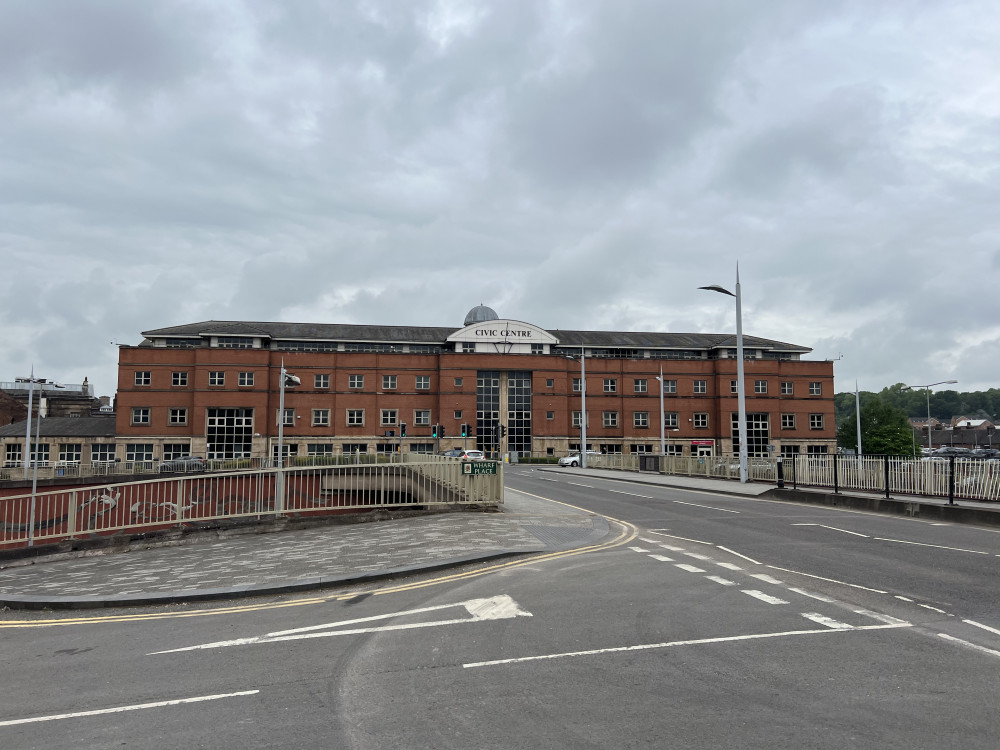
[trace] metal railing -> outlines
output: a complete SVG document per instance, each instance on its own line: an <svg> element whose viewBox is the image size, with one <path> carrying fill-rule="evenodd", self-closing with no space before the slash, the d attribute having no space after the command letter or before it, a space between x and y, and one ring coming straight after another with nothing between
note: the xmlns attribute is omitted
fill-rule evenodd
<svg viewBox="0 0 1000 750"><path fill-rule="evenodd" d="M785 485L832 488L836 493L841 490L922 496L957 498L993 502L1000 501L1000 461L987 459L943 458L916 459L896 456L866 456L808 454L782 458L782 472ZM690 457L611 454L588 458L588 465L594 468L655 471L662 474L712 478L739 479L739 460L734 457ZM749 480L777 483L779 459L751 458L749 462Z"/></svg>
<svg viewBox="0 0 1000 750"><path fill-rule="evenodd" d="M497 463L497 474L468 475L462 472L462 460L415 455L390 462L378 460L336 465L331 464L202 473L113 484L104 484L0 498L0 547L23 546L96 535L166 529L187 524L228 519L323 515L363 510L454 505L498 505L503 503L503 466Z"/></svg>

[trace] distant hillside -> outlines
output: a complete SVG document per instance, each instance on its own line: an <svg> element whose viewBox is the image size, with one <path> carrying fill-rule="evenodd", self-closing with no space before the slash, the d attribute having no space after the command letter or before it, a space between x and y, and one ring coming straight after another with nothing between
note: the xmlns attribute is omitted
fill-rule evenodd
<svg viewBox="0 0 1000 750"><path fill-rule="evenodd" d="M937 390L933 388L930 391L930 412L932 417L945 421L957 416L988 419L995 422L1000 421L1000 389L992 388L986 391L962 392L951 390ZM877 393L860 391L862 406L870 399L878 398L893 406L902 408L909 417L927 417L927 394L925 389L903 390L904 384L898 383ZM835 408L838 425L846 418L853 416L855 407L855 392L835 393Z"/></svg>

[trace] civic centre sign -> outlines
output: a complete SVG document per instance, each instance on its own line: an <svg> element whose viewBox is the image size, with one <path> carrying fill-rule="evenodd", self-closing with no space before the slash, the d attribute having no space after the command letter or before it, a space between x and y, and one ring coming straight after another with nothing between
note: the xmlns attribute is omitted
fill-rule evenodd
<svg viewBox="0 0 1000 750"><path fill-rule="evenodd" d="M499 319L475 323L459 330L448 337L446 341L456 343L456 351L465 351L507 353L532 353L532 347L542 346L545 354L549 347L559 344L558 339L546 330L532 324L513 320Z"/></svg>

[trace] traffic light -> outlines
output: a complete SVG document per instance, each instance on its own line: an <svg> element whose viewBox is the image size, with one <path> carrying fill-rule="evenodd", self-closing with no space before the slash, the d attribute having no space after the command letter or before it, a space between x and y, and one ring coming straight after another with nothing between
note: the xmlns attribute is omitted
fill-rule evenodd
<svg viewBox="0 0 1000 750"><path fill-rule="evenodd" d="M439 434L441 438L445 438L445 425L441 424L440 426L439 424Z"/></svg>
<svg viewBox="0 0 1000 750"><path fill-rule="evenodd" d="M505 438L507 430L506 425L501 425L500 428L500 436Z"/></svg>
<svg viewBox="0 0 1000 750"><path fill-rule="evenodd" d="M400 437L406 437L406 430L407 426L404 422L399 424L400 433Z"/></svg>
<svg viewBox="0 0 1000 750"><path fill-rule="evenodd" d="M461 427L461 436L464 438L468 437L468 424L462 422Z"/></svg>
<svg viewBox="0 0 1000 750"><path fill-rule="evenodd" d="M432 425L432 438L436 438L438 437L438 433L439 425L435 423L435 424Z"/></svg>

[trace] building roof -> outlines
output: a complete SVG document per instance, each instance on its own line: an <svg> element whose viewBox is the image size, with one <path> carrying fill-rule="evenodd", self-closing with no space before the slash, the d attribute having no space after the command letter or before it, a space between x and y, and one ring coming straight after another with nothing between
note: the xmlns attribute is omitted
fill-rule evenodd
<svg viewBox="0 0 1000 750"><path fill-rule="evenodd" d="M37 433L41 437L101 437L114 438L116 434L116 421L114 415L78 417L44 417L37 421L33 420L31 426L32 440ZM24 420L0 427L0 438L16 436L24 437L26 432L26 424Z"/></svg>
<svg viewBox="0 0 1000 750"><path fill-rule="evenodd" d="M156 338L200 338L208 336L263 336L272 339L338 341L386 343L442 344L461 328L451 327L397 326L275 322L243 321L204 321L195 323L143 331L142 335L147 339ZM736 348L736 334L644 332L598 331L548 329L559 342L559 346L585 346L589 347L703 349ZM793 353L809 353L811 348L774 340L744 335L744 346Z"/></svg>

